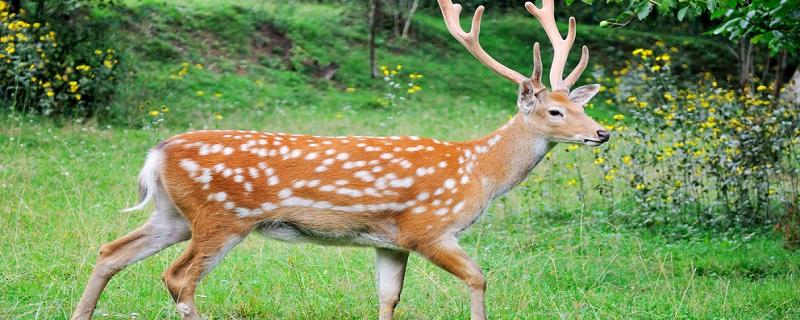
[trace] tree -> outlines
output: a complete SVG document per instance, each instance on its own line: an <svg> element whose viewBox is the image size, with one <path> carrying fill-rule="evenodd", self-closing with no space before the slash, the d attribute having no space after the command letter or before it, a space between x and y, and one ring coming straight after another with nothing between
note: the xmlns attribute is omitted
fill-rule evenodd
<svg viewBox="0 0 800 320"><path fill-rule="evenodd" d="M719 20L720 24L709 33L716 35L723 35L739 43L740 76L744 85L752 85L749 81L753 73L752 62L752 51L755 44L766 44L773 56L778 56L774 90L776 94L782 82L782 74L785 67L787 55L796 55L800 38L800 0L684 0L680 1L668 0L606 0L607 3L627 4L625 10L612 22L603 24L623 26L633 19L646 20L658 15L674 15L680 21L690 17L694 17L706 14L713 20ZM590 5L593 0L581 0ZM569 4L575 0L566 0Z"/></svg>

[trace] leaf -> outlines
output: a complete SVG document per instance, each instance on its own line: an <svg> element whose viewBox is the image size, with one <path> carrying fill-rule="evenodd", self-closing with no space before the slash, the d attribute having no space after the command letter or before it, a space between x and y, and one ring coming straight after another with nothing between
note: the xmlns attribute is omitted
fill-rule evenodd
<svg viewBox="0 0 800 320"><path fill-rule="evenodd" d="M707 0L706 3L706 7L708 11L713 12L714 12L717 6L717 4L716 0Z"/></svg>
<svg viewBox="0 0 800 320"><path fill-rule="evenodd" d="M636 13L639 20L643 20L649 15L652 10L652 8L653 4L648 1L644 1L637 9Z"/></svg>
<svg viewBox="0 0 800 320"><path fill-rule="evenodd" d="M690 8L690 7L687 6L682 8L678 11L677 16L678 21L683 21L684 18L688 12Z"/></svg>

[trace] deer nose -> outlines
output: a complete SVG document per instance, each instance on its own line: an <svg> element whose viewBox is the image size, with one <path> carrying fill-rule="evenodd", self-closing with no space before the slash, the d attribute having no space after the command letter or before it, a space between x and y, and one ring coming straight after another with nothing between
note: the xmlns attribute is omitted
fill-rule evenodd
<svg viewBox="0 0 800 320"><path fill-rule="evenodd" d="M610 138L611 135L609 131L605 130L598 130L597 133L597 135L602 142L607 142Z"/></svg>

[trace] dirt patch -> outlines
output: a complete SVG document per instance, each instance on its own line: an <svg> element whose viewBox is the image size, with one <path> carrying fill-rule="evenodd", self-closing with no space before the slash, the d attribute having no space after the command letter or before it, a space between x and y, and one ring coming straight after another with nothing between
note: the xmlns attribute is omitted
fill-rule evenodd
<svg viewBox="0 0 800 320"><path fill-rule="evenodd" d="M287 59L291 56L293 44L291 40L284 34L275 29L274 26L267 24L262 24L257 27L258 37L254 37L251 41L251 51L254 56L280 57L282 59Z"/></svg>

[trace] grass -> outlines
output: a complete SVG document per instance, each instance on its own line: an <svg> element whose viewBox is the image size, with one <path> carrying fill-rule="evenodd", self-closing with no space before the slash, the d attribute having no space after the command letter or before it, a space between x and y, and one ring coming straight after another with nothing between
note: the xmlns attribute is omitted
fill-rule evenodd
<svg viewBox="0 0 800 320"><path fill-rule="evenodd" d="M334 84L316 80L310 74L260 65L236 55L237 49L223 55L224 38L204 36L202 30L212 29L199 14L208 8L188 0L180 2L198 15L192 28L173 28L169 22L182 17L179 10L155 6L142 28L156 30L168 53L177 47L186 50L176 57L150 61L146 57L128 56L128 62L138 67L121 91L113 107L131 109L125 121L133 126L85 120L56 126L46 120L15 114L2 114L0 131L0 314L9 319L68 319L86 283L100 247L144 223L149 212L119 212L137 201L136 176L146 153L158 140L189 129L232 128L326 135L419 135L448 140L468 140L490 133L512 115L516 88L476 63L454 43L436 17L419 16L421 25L432 27L420 36L438 45L421 49L408 43L388 43L379 53L390 62L403 62L405 71L425 74L420 95L395 109L375 106L375 99L383 96L383 82L368 80L357 61L345 60ZM649 230L631 229L616 223L613 215L636 205L626 198L606 198L592 187L603 177L592 163L593 153L585 148L568 152L560 145L534 172L524 184L493 203L488 213L462 237L462 246L482 266L489 281L486 310L491 318L510 319L595 318L608 319L716 318L737 319L792 319L800 317L800 302L797 298L799 254L782 250L780 237L766 233L716 235L677 241ZM337 319L366 319L378 316L372 250L282 243L253 236L235 248L198 286L198 308L210 318ZM129 267L111 280L98 305L96 318L178 318L173 303L158 276L186 246L182 243ZM461 281L412 254L397 319L463 319L469 316L468 291ZM324 63L347 51L364 56L364 48L340 46L342 37L357 41L364 36L353 29L338 30L313 25L298 17L309 15L325 20L322 26L354 24L351 16L325 6L301 4L274 8L273 22L284 29L311 56ZM503 34L490 28L496 22L507 27L517 22L487 16L483 34ZM228 8L240 23L231 26L248 29L247 15ZM605 119L617 110L597 108L589 111ZM171 80L186 60L189 64L184 79ZM155 117L145 114L164 105L171 110ZM568 184L579 169L584 183L575 186ZM485 42L502 47L504 40L499 37ZM528 52L516 63L527 68ZM156 130L139 129L144 122Z"/></svg>

